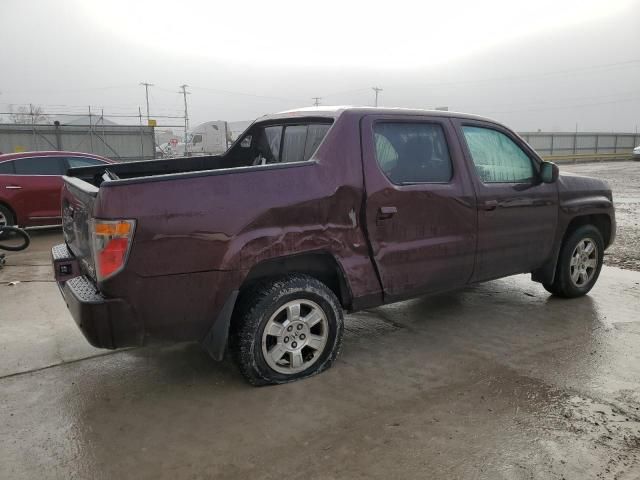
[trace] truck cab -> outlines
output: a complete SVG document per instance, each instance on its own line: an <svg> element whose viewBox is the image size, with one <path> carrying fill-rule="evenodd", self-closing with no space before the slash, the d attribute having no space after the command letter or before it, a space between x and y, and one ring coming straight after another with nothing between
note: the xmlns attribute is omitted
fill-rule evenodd
<svg viewBox="0 0 640 480"><path fill-rule="evenodd" d="M216 155L223 154L228 148L230 144L230 133L227 126L227 122L223 121L210 121L201 124L189 131L187 138L187 144L178 144L178 151L183 154L206 155ZM182 145L182 151L179 150Z"/></svg>

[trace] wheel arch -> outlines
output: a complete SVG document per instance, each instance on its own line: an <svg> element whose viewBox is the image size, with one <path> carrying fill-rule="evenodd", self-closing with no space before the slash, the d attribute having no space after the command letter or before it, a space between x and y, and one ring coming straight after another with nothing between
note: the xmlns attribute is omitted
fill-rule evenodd
<svg viewBox="0 0 640 480"><path fill-rule="evenodd" d="M254 285L260 281L278 278L290 274L306 274L325 284L336 296L341 306L345 309L350 309L353 302L353 297L349 283L342 267L337 259L331 254L325 251L316 251L282 257L277 257L261 261L252 267L238 289L231 292L212 327L201 342L206 351L216 360L221 360L228 345L229 332L234 314L237 307L237 300Z"/></svg>
<svg viewBox="0 0 640 480"><path fill-rule="evenodd" d="M339 261L331 253L324 251L316 251L281 257L277 257L265 260L253 266L245 278L240 289L241 292L261 280L275 278L294 273L308 275L322 282L335 294L343 308L350 309L353 301L353 295L346 275Z"/></svg>
<svg viewBox="0 0 640 480"><path fill-rule="evenodd" d="M611 237L611 217L607 214L604 213L600 214L593 214L577 216L570 221L562 238L563 243L574 231L583 226L588 225L592 225L598 229L602 235L605 247L606 248L610 245Z"/></svg>
<svg viewBox="0 0 640 480"><path fill-rule="evenodd" d="M605 249L609 246L612 239L612 221L610 217L607 213L596 213L576 216L568 223L561 238L553 252L552 258L540 268L532 272L532 280L541 283L553 283L557 270L557 265L560 252L562 246L568 237L579 228L586 225L592 225L599 230L603 238Z"/></svg>

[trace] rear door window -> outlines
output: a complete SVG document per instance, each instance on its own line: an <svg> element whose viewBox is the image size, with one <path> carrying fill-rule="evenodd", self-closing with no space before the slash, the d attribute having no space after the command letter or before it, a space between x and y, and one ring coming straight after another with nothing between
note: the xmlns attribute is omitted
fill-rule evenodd
<svg viewBox="0 0 640 480"><path fill-rule="evenodd" d="M446 183L451 180L453 173L452 163L443 129L440 125L427 123L387 122L375 123L374 130L374 137L377 161L385 175L395 184L399 185L415 183Z"/></svg>
<svg viewBox="0 0 640 480"><path fill-rule="evenodd" d="M0 162L0 174L14 174L14 162L12 161L7 161L3 162Z"/></svg>
<svg viewBox="0 0 640 480"><path fill-rule="evenodd" d="M14 160L15 164L15 173L19 175L63 175L65 166L63 157L29 157Z"/></svg>

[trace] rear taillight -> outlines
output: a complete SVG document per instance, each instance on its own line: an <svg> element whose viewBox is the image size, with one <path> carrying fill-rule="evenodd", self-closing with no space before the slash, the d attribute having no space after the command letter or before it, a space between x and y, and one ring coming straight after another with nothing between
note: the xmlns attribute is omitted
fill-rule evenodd
<svg viewBox="0 0 640 480"><path fill-rule="evenodd" d="M104 280L119 272L125 265L131 246L135 225L135 220L93 220L92 225L92 238L97 280Z"/></svg>

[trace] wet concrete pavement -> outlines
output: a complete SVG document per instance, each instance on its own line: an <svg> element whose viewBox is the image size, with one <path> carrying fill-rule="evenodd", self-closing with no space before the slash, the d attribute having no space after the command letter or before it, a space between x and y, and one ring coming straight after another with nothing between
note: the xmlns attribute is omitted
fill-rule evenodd
<svg viewBox="0 0 640 480"><path fill-rule="evenodd" d="M116 352L93 349L86 343L68 313L48 268L48 246L60 240L58 230L34 233L34 246L27 252L9 255L9 264L0 274L0 478L22 479L41 478L327 478L441 478L526 479L640 478L640 272L606 267L590 296L573 300L555 299L524 275L492 282L454 293L404 302L348 316L342 353L332 370L311 379L279 387L253 388L245 383L230 360L215 364L196 344L162 344ZM22 282L8 287L10 280Z"/></svg>

